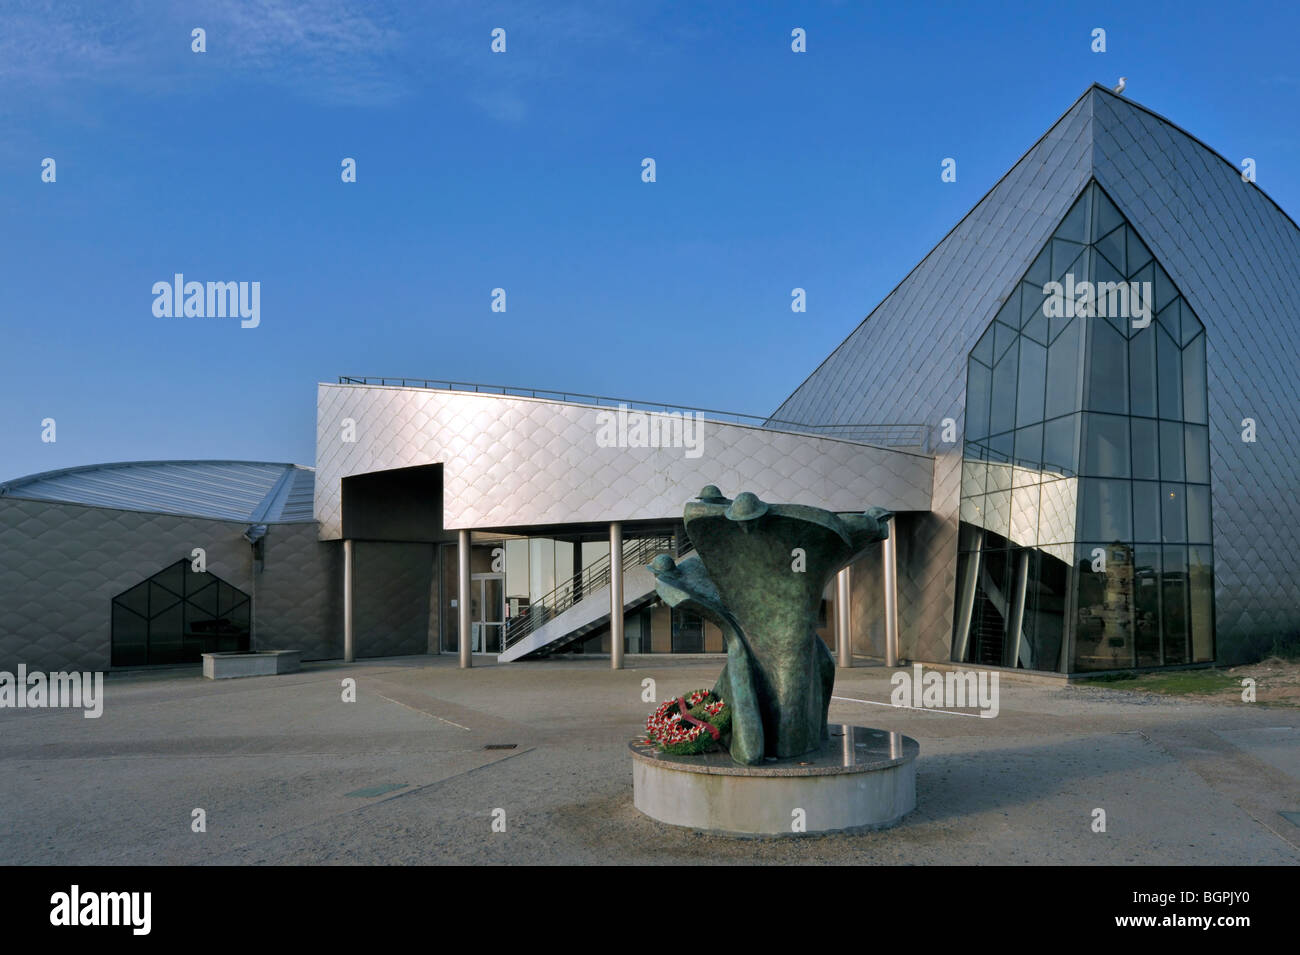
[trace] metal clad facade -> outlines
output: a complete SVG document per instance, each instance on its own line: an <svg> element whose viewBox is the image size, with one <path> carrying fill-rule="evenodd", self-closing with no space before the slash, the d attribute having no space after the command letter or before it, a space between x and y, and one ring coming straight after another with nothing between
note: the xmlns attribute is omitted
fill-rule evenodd
<svg viewBox="0 0 1300 955"><path fill-rule="evenodd" d="M414 388L321 384L318 395L316 510L322 540L341 538L341 479L352 474L438 463L444 464L443 519L446 528L485 528L680 517L684 503L710 482L731 495L747 489L769 500L797 502L853 512L875 503L899 511L929 509L933 470L930 456L754 427L701 421L701 455L689 458L683 448L599 447L600 415L612 410L556 401Z"/></svg>

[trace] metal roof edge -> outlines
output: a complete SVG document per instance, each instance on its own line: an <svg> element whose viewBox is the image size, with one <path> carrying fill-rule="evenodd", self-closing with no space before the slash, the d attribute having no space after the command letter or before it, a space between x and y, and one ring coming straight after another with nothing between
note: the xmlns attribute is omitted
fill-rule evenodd
<svg viewBox="0 0 1300 955"><path fill-rule="evenodd" d="M1075 110L1098 84L1094 83L1087 88L1003 174L906 274L841 341L818 365L773 411L773 417L810 381L817 375L834 356L881 307L908 282L911 278L930 258L974 213L998 188Z"/></svg>

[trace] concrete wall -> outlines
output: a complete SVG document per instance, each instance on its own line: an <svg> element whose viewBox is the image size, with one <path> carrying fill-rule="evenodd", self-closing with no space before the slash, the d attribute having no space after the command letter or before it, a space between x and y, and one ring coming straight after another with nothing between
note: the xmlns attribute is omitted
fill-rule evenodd
<svg viewBox="0 0 1300 955"><path fill-rule="evenodd" d="M253 593L251 546L241 537L248 524L0 497L0 669L13 671L20 662L33 669L109 669L111 648L111 601L119 594L202 546L206 552L207 570L245 593ZM341 628L329 581L342 578L337 564L340 545L316 541L315 524L271 525L267 536L265 570L257 584L257 636L259 647L303 650L307 659L341 655Z"/></svg>

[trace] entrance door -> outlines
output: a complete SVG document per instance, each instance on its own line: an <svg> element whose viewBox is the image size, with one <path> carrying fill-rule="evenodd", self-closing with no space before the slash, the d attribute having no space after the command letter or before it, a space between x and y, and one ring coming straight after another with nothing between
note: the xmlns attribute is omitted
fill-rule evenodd
<svg viewBox="0 0 1300 955"><path fill-rule="evenodd" d="M504 574L474 574L471 583L472 652L501 653L503 648L502 643L505 618Z"/></svg>

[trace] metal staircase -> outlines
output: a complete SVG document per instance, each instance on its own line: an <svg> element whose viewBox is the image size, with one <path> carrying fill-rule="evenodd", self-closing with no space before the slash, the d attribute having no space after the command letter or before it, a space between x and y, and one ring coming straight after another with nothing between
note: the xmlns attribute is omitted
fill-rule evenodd
<svg viewBox="0 0 1300 955"><path fill-rule="evenodd" d="M608 621L609 612L610 558L608 554L586 567L506 623L502 650L499 659L503 662L552 654L583 638ZM624 574L624 607L631 610L654 597L653 578L646 567L657 555L676 553L673 536L663 535L626 540L622 552Z"/></svg>

